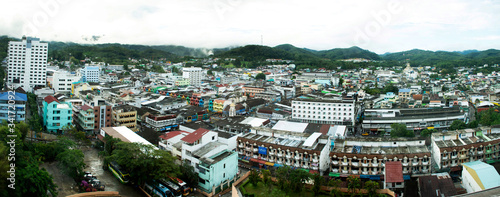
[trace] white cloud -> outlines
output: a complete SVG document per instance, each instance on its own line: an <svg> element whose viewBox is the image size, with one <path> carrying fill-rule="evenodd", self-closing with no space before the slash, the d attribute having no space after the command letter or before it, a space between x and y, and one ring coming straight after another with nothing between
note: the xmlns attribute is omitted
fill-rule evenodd
<svg viewBox="0 0 500 197"><path fill-rule="evenodd" d="M329 0L308 1L298 0L200 0L106 1L31 0L33 1L10 1L8 7L12 7L0 12L0 33L19 38L35 27L37 33L30 36L36 36L44 40L70 41L83 43L94 41L83 40L94 35L103 36L96 42L101 43L112 42L136 44L173 44L194 47L224 47L233 45L260 44L262 34L265 45L274 46L279 44L290 43L300 47L319 49L328 49L340 47L349 47L356 45L379 53L399 51L420 48L430 50L451 50L499 48L500 40L493 36L499 34L500 3L493 1L477 1L455 0L433 1L429 0L417 1L377 1L365 0L351 1ZM397 6L399 12L393 12L391 8L394 2Z"/></svg>

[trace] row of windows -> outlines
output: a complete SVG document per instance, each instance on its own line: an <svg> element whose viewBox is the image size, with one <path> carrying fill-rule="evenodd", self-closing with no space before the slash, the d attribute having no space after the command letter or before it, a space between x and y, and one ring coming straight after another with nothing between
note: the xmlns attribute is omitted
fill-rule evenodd
<svg viewBox="0 0 500 197"><path fill-rule="evenodd" d="M311 113L311 111L307 111L293 110L294 113L297 113L295 112L300 113L311 114L316 114L314 111ZM329 111L328 114L326 114L327 112L323 112L323 115L328 115L332 115L331 111L330 113ZM333 116L334 115L337 115L336 112L333 112ZM340 113L339 111L338 115L342 115L341 111ZM353 114L352 113L348 113L348 114L349 116ZM321 112L320 112L316 113L318 114L321 114ZM347 113L343 113L343 115L346 115Z"/></svg>
<svg viewBox="0 0 500 197"><path fill-rule="evenodd" d="M26 45L24 44L20 45L22 44L10 44L10 47L26 47ZM35 48L47 48L47 45L33 45L30 47Z"/></svg>
<svg viewBox="0 0 500 197"><path fill-rule="evenodd" d="M329 108L323 107L324 108L318 107L317 109L320 110L332 110L332 108L330 106ZM339 108L338 109L339 111L342 111L342 110L343 109L343 111L347 111L352 111L352 108L348 108L350 110L347 110L347 108ZM311 109L311 107L307 107L307 108L304 106L305 107L298 106L297 108L299 109ZM312 107L313 110L316 110L316 108L317 107ZM334 108L333 109L335 111L337 110L337 108ZM294 108L295 110L295 107L293 107Z"/></svg>
<svg viewBox="0 0 500 197"><path fill-rule="evenodd" d="M346 107L352 107L352 104L335 104L329 103L325 104L325 103L305 102L299 102L295 101L294 103L293 101L293 105L297 105L300 104L305 105L322 106L332 106L336 107L334 106L343 107L341 106Z"/></svg>
<svg viewBox="0 0 500 197"><path fill-rule="evenodd" d="M62 91L67 90L71 90L71 88L65 88L67 89L63 88L59 88L58 90Z"/></svg>
<svg viewBox="0 0 500 197"><path fill-rule="evenodd" d="M333 118L330 116L317 116L317 117L313 115L314 116L308 115L300 115L294 114L293 117L304 118L322 119L329 119L329 120ZM342 120L346 118L344 117L340 117L341 116L337 117L333 117L334 121L335 119Z"/></svg>

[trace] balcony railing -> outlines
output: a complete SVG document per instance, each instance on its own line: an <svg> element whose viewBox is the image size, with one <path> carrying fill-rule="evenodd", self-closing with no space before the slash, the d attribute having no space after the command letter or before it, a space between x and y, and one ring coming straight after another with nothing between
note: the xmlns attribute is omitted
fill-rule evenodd
<svg viewBox="0 0 500 197"><path fill-rule="evenodd" d="M300 156L295 156L294 159L296 160L300 160Z"/></svg>
<svg viewBox="0 0 500 197"><path fill-rule="evenodd" d="M307 165L303 165L302 168L307 169L310 167Z"/></svg>
<svg viewBox="0 0 500 197"><path fill-rule="evenodd" d="M467 155L466 154L462 154L458 157L461 159L466 159L467 157Z"/></svg>
<svg viewBox="0 0 500 197"><path fill-rule="evenodd" d="M413 166L417 166L419 164L418 160L417 162L413 161L412 164Z"/></svg>
<svg viewBox="0 0 500 197"><path fill-rule="evenodd" d="M426 169L422 169L422 173L428 173L430 171Z"/></svg>
<svg viewBox="0 0 500 197"><path fill-rule="evenodd" d="M316 158L313 158L312 161L314 163L318 163L320 161Z"/></svg>
<svg viewBox="0 0 500 197"><path fill-rule="evenodd" d="M348 174L350 172L347 170L342 170L343 175L344 174Z"/></svg>
<svg viewBox="0 0 500 197"><path fill-rule="evenodd" d="M277 155L278 157L282 157L284 155L281 153L277 153Z"/></svg>
<svg viewBox="0 0 500 197"><path fill-rule="evenodd" d="M369 164L367 163L362 163L363 168L364 167L368 167Z"/></svg>
<svg viewBox="0 0 500 197"><path fill-rule="evenodd" d="M282 164L283 162L280 160L277 161L278 164Z"/></svg>
<svg viewBox="0 0 500 197"><path fill-rule="evenodd" d="M272 151L270 151L269 154L271 156L276 154Z"/></svg>
<svg viewBox="0 0 500 197"><path fill-rule="evenodd" d="M429 161L424 161L423 160L422 165L428 165L429 163Z"/></svg>
<svg viewBox="0 0 500 197"><path fill-rule="evenodd" d="M339 172L339 169L334 169L336 168L332 169L332 172L337 173Z"/></svg>
<svg viewBox="0 0 500 197"><path fill-rule="evenodd" d="M358 174L360 172L357 170L352 170L352 174Z"/></svg>
<svg viewBox="0 0 500 197"><path fill-rule="evenodd" d="M378 171L372 171L372 175L377 175L378 173Z"/></svg>
<svg viewBox="0 0 500 197"><path fill-rule="evenodd" d="M406 162L405 162L401 164L403 165L401 166L408 166L410 164Z"/></svg>
<svg viewBox="0 0 500 197"><path fill-rule="evenodd" d="M379 164L377 163L372 163L373 168L374 167L378 167Z"/></svg>
<svg viewBox="0 0 500 197"><path fill-rule="evenodd" d="M484 152L482 151L477 151L477 154L480 155L484 154Z"/></svg>
<svg viewBox="0 0 500 197"><path fill-rule="evenodd" d="M333 160L332 163L334 165L338 165L339 161L338 163L338 160Z"/></svg>
<svg viewBox="0 0 500 197"><path fill-rule="evenodd" d="M342 162L342 166L347 166L348 164L348 162Z"/></svg>
<svg viewBox="0 0 500 197"><path fill-rule="evenodd" d="M314 170L318 170L318 167L316 166L312 166L311 169Z"/></svg>
<svg viewBox="0 0 500 197"><path fill-rule="evenodd" d="M458 163L453 163L452 162L451 167L454 167L458 166Z"/></svg>
<svg viewBox="0 0 500 197"><path fill-rule="evenodd" d="M270 157L269 162L274 162L274 160L275 159L271 158Z"/></svg>
<svg viewBox="0 0 500 197"><path fill-rule="evenodd" d="M251 151L251 147L246 147L245 150L247 151Z"/></svg>
<svg viewBox="0 0 500 197"><path fill-rule="evenodd" d="M408 174L409 172L410 171L404 170L403 169L403 174Z"/></svg>
<svg viewBox="0 0 500 197"><path fill-rule="evenodd" d="M295 162L294 167L298 167L296 168L300 167L300 163L296 163Z"/></svg>
<svg viewBox="0 0 500 197"><path fill-rule="evenodd" d="M253 152L258 152L258 148L253 148Z"/></svg>
<svg viewBox="0 0 500 197"><path fill-rule="evenodd" d="M448 156L444 156L443 155L442 160L448 160Z"/></svg>
<svg viewBox="0 0 500 197"><path fill-rule="evenodd" d="M362 171L362 172L363 175L367 175L368 173L368 171Z"/></svg>
<svg viewBox="0 0 500 197"><path fill-rule="evenodd" d="M456 159L457 157L457 155L453 155L452 154L451 159Z"/></svg>
<svg viewBox="0 0 500 197"><path fill-rule="evenodd" d="M359 166L359 162L350 163L353 165L351 166L357 166L355 167Z"/></svg>
<svg viewBox="0 0 500 197"><path fill-rule="evenodd" d="M258 157L256 154L252 156L253 158L257 159Z"/></svg>
<svg viewBox="0 0 500 197"><path fill-rule="evenodd" d="M240 148L244 148L244 145L243 144L239 144L238 147Z"/></svg>

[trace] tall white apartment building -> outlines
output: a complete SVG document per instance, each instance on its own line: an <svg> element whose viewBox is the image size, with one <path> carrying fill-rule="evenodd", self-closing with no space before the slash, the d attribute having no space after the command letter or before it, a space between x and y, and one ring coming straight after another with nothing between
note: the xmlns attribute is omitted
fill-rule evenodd
<svg viewBox="0 0 500 197"><path fill-rule="evenodd" d="M30 92L36 87L46 87L46 74L48 47L48 43L42 43L39 38L27 37L23 36L21 41L10 41L8 49L8 71L7 80L8 84L14 86L14 88L22 87L25 91Z"/></svg>
<svg viewBox="0 0 500 197"><path fill-rule="evenodd" d="M299 98L292 101L292 119L298 121L303 122L325 124L347 125L352 126L354 125L357 112L354 100L343 100L317 99L305 99Z"/></svg>
<svg viewBox="0 0 500 197"><path fill-rule="evenodd" d="M85 66L85 68L82 68L80 72L81 77L83 82L99 82L100 71L101 71L100 67L98 66Z"/></svg>
<svg viewBox="0 0 500 197"><path fill-rule="evenodd" d="M75 82L79 81L81 78L81 77L75 74L70 74L72 73L61 71L63 72L59 71L54 73L52 82L52 86L55 91L55 92L64 93L71 92L72 83Z"/></svg>
<svg viewBox="0 0 500 197"><path fill-rule="evenodd" d="M200 86L201 84L202 77L204 72L201 67L192 67L188 68L183 68L183 78L188 79L190 83L190 85L196 86Z"/></svg>

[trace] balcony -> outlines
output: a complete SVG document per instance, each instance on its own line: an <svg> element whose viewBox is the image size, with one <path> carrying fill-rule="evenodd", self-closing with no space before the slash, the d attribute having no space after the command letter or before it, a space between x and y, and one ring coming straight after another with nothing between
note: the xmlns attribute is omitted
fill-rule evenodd
<svg viewBox="0 0 500 197"><path fill-rule="evenodd" d="M385 163L382 163L381 166L384 167L385 167Z"/></svg>
<svg viewBox="0 0 500 197"><path fill-rule="evenodd" d="M413 161L412 164L412 166L418 166L419 164L418 160L417 162Z"/></svg>
<svg viewBox="0 0 500 197"><path fill-rule="evenodd" d="M404 162L403 164L402 162L402 166L408 166L410 164L408 162Z"/></svg>
<svg viewBox="0 0 500 197"><path fill-rule="evenodd" d="M310 167L307 165L303 165L302 168L307 169Z"/></svg>
<svg viewBox="0 0 500 197"><path fill-rule="evenodd" d="M292 156L289 154L287 154L286 157L288 159L290 159Z"/></svg>
<svg viewBox="0 0 500 197"><path fill-rule="evenodd" d="M244 148L244 144L239 144L238 147L240 148Z"/></svg>
<svg viewBox="0 0 500 197"><path fill-rule="evenodd" d="M269 154L271 156L275 155L276 154L272 151L270 151Z"/></svg>
<svg viewBox="0 0 500 197"><path fill-rule="evenodd" d="M246 147L245 150L247 151L251 151L251 147Z"/></svg>
<svg viewBox="0 0 500 197"><path fill-rule="evenodd" d="M282 153L278 153L277 155L278 157L282 157L284 155Z"/></svg>
<svg viewBox="0 0 500 197"><path fill-rule="evenodd" d="M300 156L295 156L294 159L296 160L300 160Z"/></svg>
<svg viewBox="0 0 500 197"><path fill-rule="evenodd" d="M291 164L291 162L285 162L285 165L290 166Z"/></svg>
<svg viewBox="0 0 500 197"><path fill-rule="evenodd" d="M258 148L253 148L253 152L258 152Z"/></svg>
<svg viewBox="0 0 500 197"><path fill-rule="evenodd" d="M484 154L484 152L482 151L477 151L477 154L480 155Z"/></svg>
<svg viewBox="0 0 500 197"><path fill-rule="evenodd" d="M282 164L283 162L280 160L277 161L278 164Z"/></svg>
<svg viewBox="0 0 500 197"><path fill-rule="evenodd" d="M430 171L427 169L422 169L422 173L428 173Z"/></svg>
<svg viewBox="0 0 500 197"><path fill-rule="evenodd" d="M491 149L487 149L486 152L488 154L492 152L492 150Z"/></svg>
<svg viewBox="0 0 500 197"><path fill-rule="evenodd" d="M258 155L256 154L252 156L253 158L257 159L258 157Z"/></svg>
<svg viewBox="0 0 500 197"><path fill-rule="evenodd" d="M270 162L274 162L275 161L274 158L270 158L269 161Z"/></svg>
<svg viewBox="0 0 500 197"><path fill-rule="evenodd" d="M451 159L456 159L457 157L457 155L453 155L452 154Z"/></svg>
<svg viewBox="0 0 500 197"><path fill-rule="evenodd" d="M374 167L378 167L379 164L377 163L372 163L373 168Z"/></svg>
<svg viewBox="0 0 500 197"><path fill-rule="evenodd" d="M368 175L368 171L362 171L363 176L364 175Z"/></svg>
<svg viewBox="0 0 500 197"><path fill-rule="evenodd" d="M429 161L424 161L423 160L422 165L428 165L429 163Z"/></svg>
<svg viewBox="0 0 500 197"><path fill-rule="evenodd" d="M358 167L359 166L359 162L355 162L350 164L353 166Z"/></svg>
<svg viewBox="0 0 500 197"><path fill-rule="evenodd" d="M332 163L334 165L338 165L339 161L337 160L333 160Z"/></svg>
<svg viewBox="0 0 500 197"><path fill-rule="evenodd" d="M372 171L372 175L377 175L378 173L378 171Z"/></svg>
<svg viewBox="0 0 500 197"><path fill-rule="evenodd" d="M308 162L309 162L310 158L307 157L303 159L303 161Z"/></svg>
<svg viewBox="0 0 500 197"><path fill-rule="evenodd" d="M443 163L442 168L447 168L448 166L448 164L444 164Z"/></svg>
<svg viewBox="0 0 500 197"><path fill-rule="evenodd" d="M342 170L343 175L344 174L348 174L350 172L347 170Z"/></svg>
<svg viewBox="0 0 500 197"><path fill-rule="evenodd" d="M453 163L452 162L451 167L454 167L458 166L458 163Z"/></svg>
<svg viewBox="0 0 500 197"><path fill-rule="evenodd" d="M311 169L313 170L317 170L320 169L316 166L312 166Z"/></svg>
<svg viewBox="0 0 500 197"><path fill-rule="evenodd" d="M243 155L245 153L241 150L240 150L237 152L241 155Z"/></svg>
<svg viewBox="0 0 500 197"><path fill-rule="evenodd" d="M357 170L352 170L352 174L358 174L360 172Z"/></svg>
<svg viewBox="0 0 500 197"><path fill-rule="evenodd" d="M318 163L320 161L316 158L313 158L312 162L314 163Z"/></svg>
<svg viewBox="0 0 500 197"><path fill-rule="evenodd" d="M295 167L299 168L300 166L300 162L299 164L298 162L294 164L294 168Z"/></svg>
<svg viewBox="0 0 500 197"><path fill-rule="evenodd" d="M466 159L467 157L467 155L463 154L462 154L458 157L461 159Z"/></svg>
<svg viewBox="0 0 500 197"><path fill-rule="evenodd" d="M348 162L342 162L342 166L348 166Z"/></svg>
<svg viewBox="0 0 500 197"><path fill-rule="evenodd" d="M333 174L334 173L338 173L339 171L339 169L334 169L336 168L332 169Z"/></svg>
<svg viewBox="0 0 500 197"><path fill-rule="evenodd" d="M410 171L404 170L403 169L403 174L408 174L409 172Z"/></svg>
<svg viewBox="0 0 500 197"><path fill-rule="evenodd" d="M363 168L364 167L368 167L369 164L367 163L362 163Z"/></svg>
<svg viewBox="0 0 500 197"><path fill-rule="evenodd" d="M450 158L447 156L443 156L442 159L444 161L448 160Z"/></svg>

